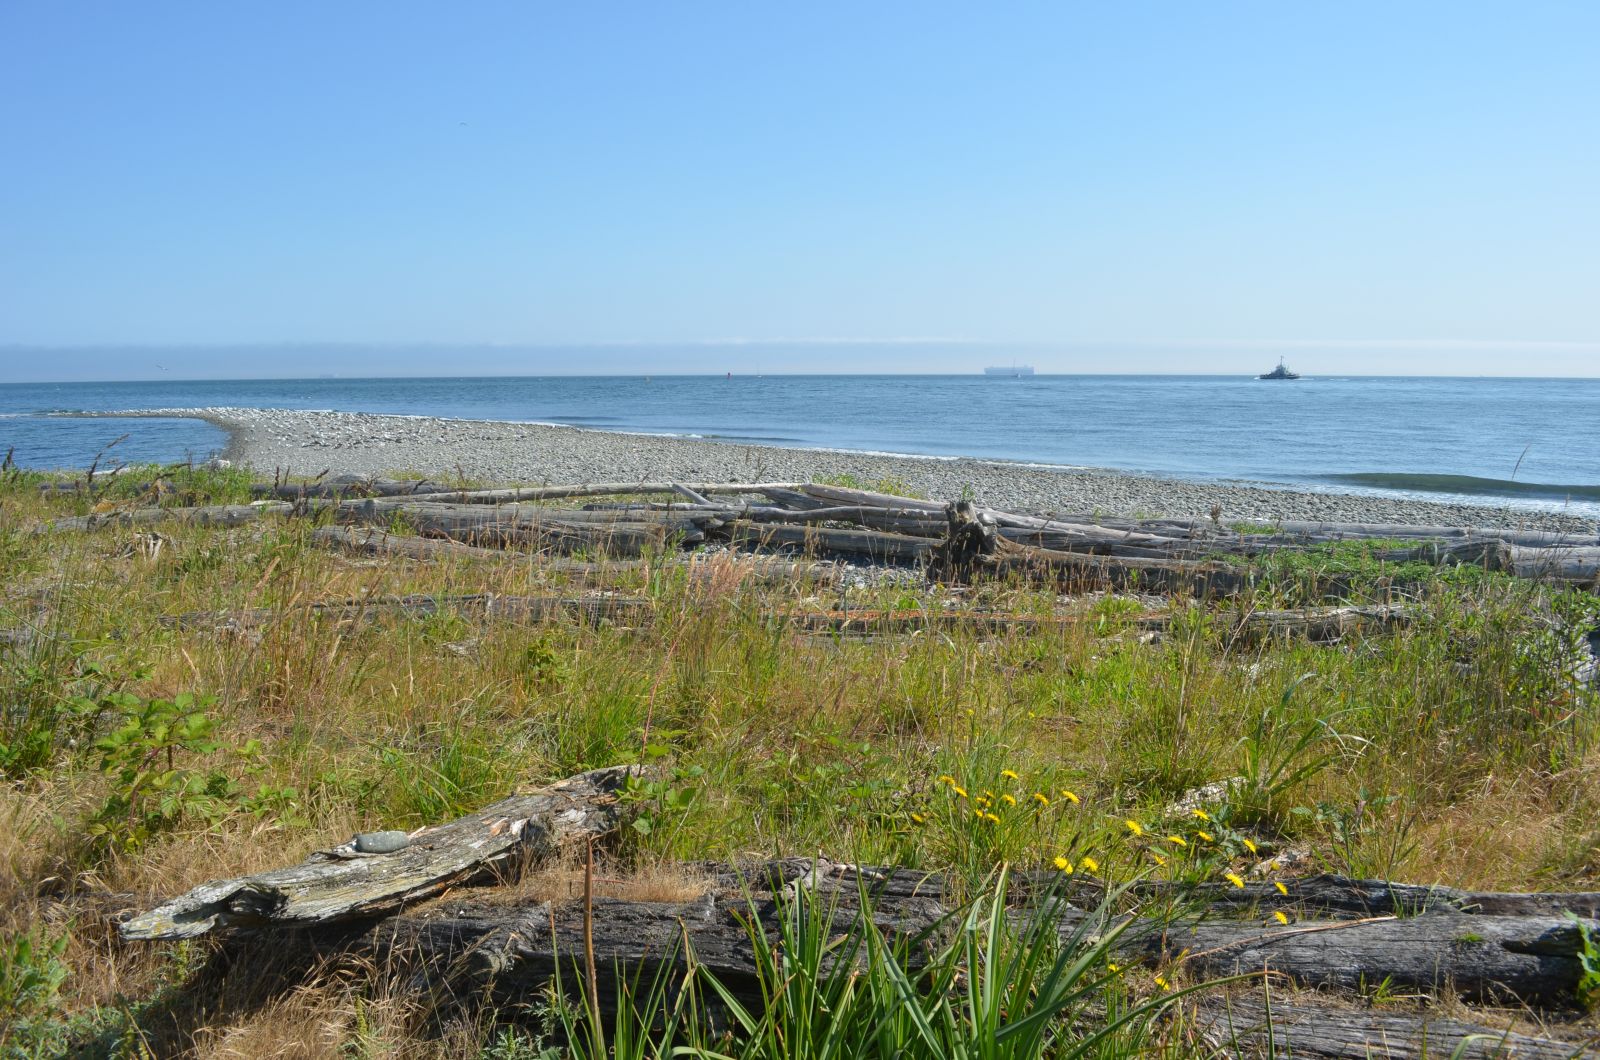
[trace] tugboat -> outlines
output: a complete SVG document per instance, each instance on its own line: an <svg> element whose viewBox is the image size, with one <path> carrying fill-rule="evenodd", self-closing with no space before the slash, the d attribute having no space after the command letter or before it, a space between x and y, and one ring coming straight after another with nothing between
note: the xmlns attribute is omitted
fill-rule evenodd
<svg viewBox="0 0 1600 1060"><path fill-rule="evenodd" d="M1266 380L1292 380L1300 378L1299 374L1290 371L1286 366L1282 358L1280 358L1280 363L1275 369L1268 373L1264 373L1258 376L1259 379Z"/></svg>

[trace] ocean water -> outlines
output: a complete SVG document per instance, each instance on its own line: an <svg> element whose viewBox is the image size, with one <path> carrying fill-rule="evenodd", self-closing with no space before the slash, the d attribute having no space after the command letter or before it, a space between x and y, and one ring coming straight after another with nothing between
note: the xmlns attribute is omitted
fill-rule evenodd
<svg viewBox="0 0 1600 1060"><path fill-rule="evenodd" d="M1325 377L1282 382L1223 376L1038 376L1022 379L969 376L747 376L709 376L197 381L0 385L0 452L14 447L16 462L29 467L84 467L108 442L127 434L107 455L113 461L176 460L209 455L226 444L222 431L194 419L72 419L51 413L217 405L357 411L538 422L780 445L943 456L971 456L1052 465L1110 468L1197 480L1238 479L1347 491L1510 499L1531 505L1600 512L1600 379Z"/></svg>

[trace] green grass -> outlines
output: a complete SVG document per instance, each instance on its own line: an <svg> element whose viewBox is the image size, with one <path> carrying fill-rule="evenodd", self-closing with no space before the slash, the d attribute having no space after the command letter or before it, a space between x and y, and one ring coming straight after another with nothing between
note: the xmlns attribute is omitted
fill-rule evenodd
<svg viewBox="0 0 1600 1060"><path fill-rule="evenodd" d="M65 978L50 995L49 1026L147 1028L146 1008L179 972L176 952L112 949L86 895L95 890L161 896L206 879L290 861L360 829L420 826L586 768L653 757L672 779L649 799L650 829L629 831L613 855L623 867L671 859L824 852L842 859L954 870L978 899L999 864L1041 870L1061 860L1123 880L1137 873L1218 881L1280 848L1306 849L1327 870L1474 887L1588 889L1600 882L1600 703L1569 676L1574 633L1600 613L1595 596L1547 589L1478 571L1393 567L1364 547L1337 546L1264 563L1252 596L1214 609L1178 602L1181 619L1154 645L1129 636L1130 599L1064 602L1023 586L986 585L971 595L990 607L1033 615L1080 607L1090 620L1064 628L983 636L964 630L878 641L803 636L771 618L803 593L783 588L709 592L678 577L625 575L615 584L655 600L655 617L628 629L553 621L537 627L453 614L342 625L295 605L369 593L569 592L528 564L371 562L312 548L302 521L228 529L169 525L156 555L134 548L135 530L35 536L28 527L81 506L80 498L41 499L32 480L0 481L0 628L20 633L0 654L0 939L39 963L43 892L83 913L63 929ZM88 840L88 828L124 783L95 748L112 718L82 708L115 695L172 703L187 692L207 723L174 760L208 787L146 834L136 852ZM1324 646L1284 640L1245 644L1229 634L1228 611L1292 603L1330 572L1349 578L1357 600L1404 586L1417 618L1405 629ZM168 627L160 618L192 610L280 608L282 620L243 634ZM349 1043L368 1039L375 1000L330 983L327 1021ZM849 592L852 606L944 609L954 597L899 588ZM1169 815L1170 803L1196 786L1239 778L1200 818ZM195 500L234 499L243 485L232 475L183 482ZM217 1010L215 1027L260 1027L261 1015ZM863 990L894 990L889 963ZM880 1012L890 993L860 1001Z"/></svg>

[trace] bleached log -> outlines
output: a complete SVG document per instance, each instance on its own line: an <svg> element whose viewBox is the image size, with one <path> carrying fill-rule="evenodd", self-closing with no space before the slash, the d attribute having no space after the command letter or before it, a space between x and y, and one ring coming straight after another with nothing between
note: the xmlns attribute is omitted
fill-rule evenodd
<svg viewBox="0 0 1600 1060"><path fill-rule="evenodd" d="M613 831L626 816L628 807L617 798L634 768L619 766L580 774L551 786L511 797L449 823L426 827L412 834L404 848L391 853L360 854L355 840L313 855L300 865L241 878L213 881L122 923L121 937L140 940L192 938L222 926L309 926L387 913L407 903L494 872L508 872L552 858L571 844Z"/></svg>
<svg viewBox="0 0 1600 1060"><path fill-rule="evenodd" d="M254 523L266 516L287 515L294 513L294 505L280 501L246 505L226 505L180 508L144 508L132 510L115 510L53 520L43 525L43 529L58 531L92 531L110 528L150 526L165 523L177 523L186 525L231 527Z"/></svg>
<svg viewBox="0 0 1600 1060"><path fill-rule="evenodd" d="M739 520L726 529L733 547L791 550L818 557L904 565L923 562L935 544L932 540L877 531L836 529L805 525L755 523Z"/></svg>

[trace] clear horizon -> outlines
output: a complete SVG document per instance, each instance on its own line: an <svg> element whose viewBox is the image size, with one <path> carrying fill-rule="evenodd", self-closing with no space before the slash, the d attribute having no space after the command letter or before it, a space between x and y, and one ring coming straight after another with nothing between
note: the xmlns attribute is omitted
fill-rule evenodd
<svg viewBox="0 0 1600 1060"><path fill-rule="evenodd" d="M1528 372L1526 357L1509 358L1521 371L1475 372L1381 370L1410 363L1403 347L1379 346L1336 360L1348 367L1336 368L1318 347L1275 344L1191 354L1195 368L1167 361L1169 348L1105 345L1083 353L1060 353L1059 348L943 343L830 343L810 345L792 343L602 344L501 349L415 344L373 352L366 346L308 344L211 346L188 351L162 347L110 347L91 351L69 348L0 349L0 384L355 379L713 376L901 375L980 376L984 367L1029 364L1038 375L1252 376L1273 367L1280 356L1305 377L1532 378L1593 378L1600 349L1554 347L1592 368L1588 371ZM269 359L275 367L228 370L241 359L253 363ZM583 369L562 369L576 356L583 356ZM455 366L448 372L435 367L445 357ZM1527 355L1539 346L1503 351ZM1115 368L1094 364L1115 356Z"/></svg>
<svg viewBox="0 0 1600 1060"><path fill-rule="evenodd" d="M1124 8L1042 4L987 11L951 4L603 11L495 3L449 13L421 3L141 9L22 2L0 8L0 132L15 163L0 171L0 379L104 377L114 354L205 360L196 378L296 377L299 367L234 368L240 350L332 359L311 374L414 375L417 350L447 351L471 374L502 374L507 356L540 360L519 371L560 375L560 354L578 352L602 374L678 374L697 357L715 375L757 356L761 374L980 371L983 357L1031 359L1040 372L1178 374L1256 372L1282 354L1306 374L1600 376L1600 127L1599 5L1563 0L1508 7L1486 2L1279 8L1240 2ZM137 364L114 370L156 379L172 376Z"/></svg>

